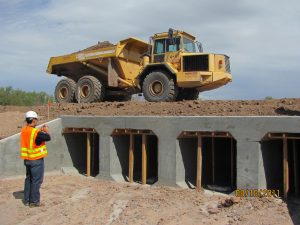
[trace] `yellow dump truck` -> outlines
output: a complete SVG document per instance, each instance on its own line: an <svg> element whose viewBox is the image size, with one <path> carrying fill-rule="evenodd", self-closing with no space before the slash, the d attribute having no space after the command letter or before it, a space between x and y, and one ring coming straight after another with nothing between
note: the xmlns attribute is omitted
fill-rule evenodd
<svg viewBox="0 0 300 225"><path fill-rule="evenodd" d="M192 35L186 32L169 29L169 32L158 33L152 36L149 43L143 41L132 37L121 41L114 45L108 42L102 42L81 51L66 55L55 57L51 57L47 69L47 73L67 77L59 81L55 89L55 98L57 102L80 102L84 103L111 100L126 100L130 99L132 94L143 93L144 97L147 101L157 102L164 101L189 100L197 99L200 92L217 88L226 84L232 80L229 57L225 55L219 54L204 53L201 46Z"/></svg>

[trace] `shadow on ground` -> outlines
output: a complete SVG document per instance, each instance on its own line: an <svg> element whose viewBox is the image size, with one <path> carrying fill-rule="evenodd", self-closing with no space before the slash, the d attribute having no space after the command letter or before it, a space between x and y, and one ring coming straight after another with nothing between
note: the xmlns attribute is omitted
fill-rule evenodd
<svg viewBox="0 0 300 225"><path fill-rule="evenodd" d="M282 115L295 116L300 116L300 111L296 110L292 110L282 107L278 107L280 108L275 109L275 112L278 114Z"/></svg>
<svg viewBox="0 0 300 225"><path fill-rule="evenodd" d="M13 197L14 195L15 199L19 199L23 200L24 192L22 189L21 191L19 191L13 192Z"/></svg>

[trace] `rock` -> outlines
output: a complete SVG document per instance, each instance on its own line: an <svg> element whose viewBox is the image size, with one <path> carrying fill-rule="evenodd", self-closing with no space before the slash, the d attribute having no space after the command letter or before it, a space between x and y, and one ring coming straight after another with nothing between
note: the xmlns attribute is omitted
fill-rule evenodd
<svg viewBox="0 0 300 225"><path fill-rule="evenodd" d="M237 197L231 197L231 201L235 204L239 203L241 200L241 198Z"/></svg>
<svg viewBox="0 0 300 225"><path fill-rule="evenodd" d="M210 208L212 209L208 209L208 213L211 214L215 214L219 213L219 209L217 208Z"/></svg>
<svg viewBox="0 0 300 225"><path fill-rule="evenodd" d="M218 203L218 208L227 207L229 207L233 205L234 204L236 204L240 202L240 198L238 197L230 197L232 198L228 198L220 201L219 205Z"/></svg>

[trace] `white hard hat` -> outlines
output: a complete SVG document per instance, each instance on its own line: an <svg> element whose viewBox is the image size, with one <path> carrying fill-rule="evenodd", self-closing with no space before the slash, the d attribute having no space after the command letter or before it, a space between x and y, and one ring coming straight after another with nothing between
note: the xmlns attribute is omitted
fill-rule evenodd
<svg viewBox="0 0 300 225"><path fill-rule="evenodd" d="M27 113L26 111L25 118L33 118L38 119L38 116L36 112L32 111L28 111Z"/></svg>

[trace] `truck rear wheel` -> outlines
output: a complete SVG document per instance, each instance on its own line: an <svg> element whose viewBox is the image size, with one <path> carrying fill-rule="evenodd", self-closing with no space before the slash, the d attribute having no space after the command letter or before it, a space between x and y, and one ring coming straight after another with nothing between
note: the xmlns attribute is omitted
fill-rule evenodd
<svg viewBox="0 0 300 225"><path fill-rule="evenodd" d="M198 89L192 88L188 88L190 89L179 89L178 91L178 95L176 99L177 100L179 101L184 100L197 100L199 95L200 91L196 90Z"/></svg>
<svg viewBox="0 0 300 225"><path fill-rule="evenodd" d="M163 72L159 71L149 73L144 80L142 88L143 94L146 100L151 102L174 101L176 98L177 91L177 87L173 78L169 75Z"/></svg>
<svg viewBox="0 0 300 225"><path fill-rule="evenodd" d="M95 77L87 75L79 79L76 86L76 92L75 94L77 102L83 103L87 103L98 102L103 101L105 94L105 90L104 86L101 81Z"/></svg>
<svg viewBox="0 0 300 225"><path fill-rule="evenodd" d="M55 89L55 94L54 92L56 102L61 103L68 103L75 102L75 96L76 84L74 80L70 79L66 78L68 79L63 79L58 82Z"/></svg>

